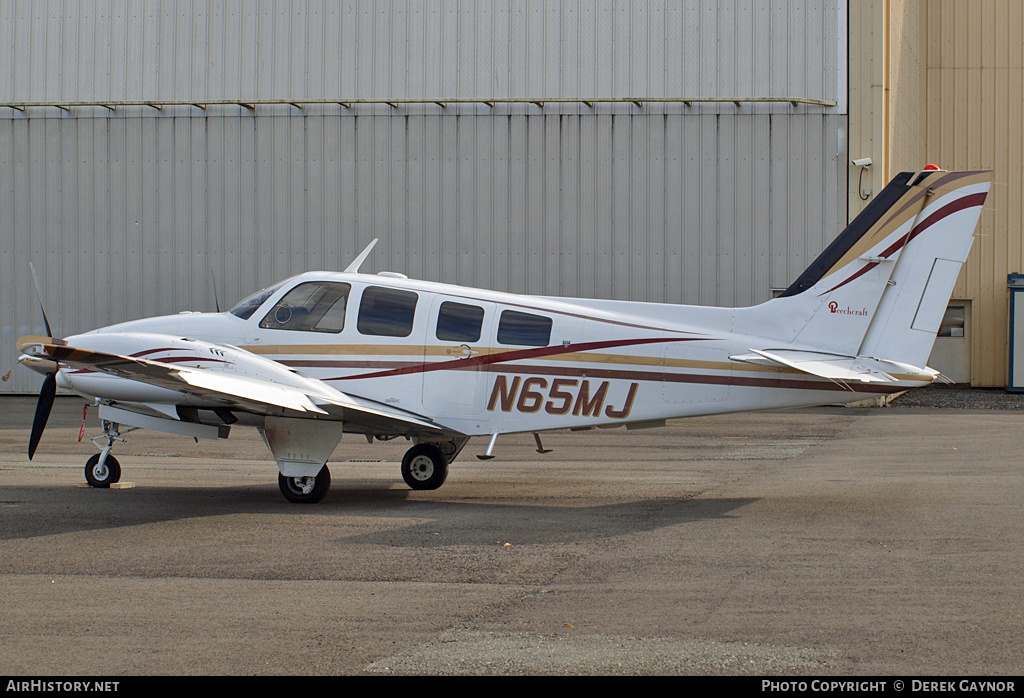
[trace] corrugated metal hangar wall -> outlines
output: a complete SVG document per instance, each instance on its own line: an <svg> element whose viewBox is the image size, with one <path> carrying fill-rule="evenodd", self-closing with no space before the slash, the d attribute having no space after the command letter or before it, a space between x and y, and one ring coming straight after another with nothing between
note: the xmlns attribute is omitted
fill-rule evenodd
<svg viewBox="0 0 1024 698"><path fill-rule="evenodd" d="M59 2L0 0L0 163L2 342L11 365L18 336L44 333L28 263L36 267L54 334L63 335L142 316L214 308L213 276L222 307L288 275L312 268L341 269L374 237L381 241L364 270L392 270L423 278L530 293L724 305L756 304L790 283L847 222L846 0L814 2L485 1L203 2L107 0ZM2 390L35 392L34 375L17 370Z"/></svg>

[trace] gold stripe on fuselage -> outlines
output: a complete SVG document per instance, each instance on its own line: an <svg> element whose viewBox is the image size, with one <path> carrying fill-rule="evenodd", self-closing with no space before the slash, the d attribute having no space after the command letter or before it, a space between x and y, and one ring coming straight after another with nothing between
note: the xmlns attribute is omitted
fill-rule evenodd
<svg viewBox="0 0 1024 698"><path fill-rule="evenodd" d="M697 369L711 371L741 371L745 372L799 375L814 375L791 367L771 366L741 362L726 362L589 352L568 352L550 356L538 357L530 361L549 363L562 362L575 362L627 366L645 366L672 369ZM407 345L265 345L247 346L242 348L255 354L299 357L310 356L379 356L417 358L426 356L448 358L456 355L461 345L445 346ZM475 347L467 344L474 352L473 357L498 355L512 350L506 348L486 347ZM890 374L894 379L901 381L921 381L930 377L922 374Z"/></svg>

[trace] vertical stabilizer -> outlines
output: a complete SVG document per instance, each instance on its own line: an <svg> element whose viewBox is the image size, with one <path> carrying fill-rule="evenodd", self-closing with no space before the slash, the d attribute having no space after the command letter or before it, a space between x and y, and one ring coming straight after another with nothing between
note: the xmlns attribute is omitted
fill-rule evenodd
<svg viewBox="0 0 1024 698"><path fill-rule="evenodd" d="M900 173L781 297L759 307L763 334L797 345L848 356L866 356L924 367L961 266L970 251L975 228L992 179L989 172L950 172L928 170L918 173Z"/></svg>
<svg viewBox="0 0 1024 698"><path fill-rule="evenodd" d="M891 278L859 351L861 355L895 360L918 366L926 364L958 276L971 248L975 231L991 182L991 172L936 172L925 174L916 188L922 200L922 210L909 234L895 243L901 247Z"/></svg>

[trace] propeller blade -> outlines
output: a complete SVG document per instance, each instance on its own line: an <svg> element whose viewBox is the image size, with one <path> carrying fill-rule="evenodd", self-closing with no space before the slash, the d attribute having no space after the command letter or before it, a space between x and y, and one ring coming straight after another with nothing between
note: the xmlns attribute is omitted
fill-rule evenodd
<svg viewBox="0 0 1024 698"><path fill-rule="evenodd" d="M41 389L31 432L28 450L29 460L33 457L44 430L53 405L56 393L56 379L54 373L47 373Z"/></svg>
<svg viewBox="0 0 1024 698"><path fill-rule="evenodd" d="M31 262L29 264L35 287L39 304L42 312L44 323L46 328L47 336L52 337L53 335L50 324L46 315L43 302L43 298L40 287L34 267Z"/></svg>

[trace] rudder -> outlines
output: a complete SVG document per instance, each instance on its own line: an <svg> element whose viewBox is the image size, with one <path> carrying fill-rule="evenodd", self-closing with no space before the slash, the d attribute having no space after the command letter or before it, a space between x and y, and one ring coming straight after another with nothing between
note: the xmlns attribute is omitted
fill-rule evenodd
<svg viewBox="0 0 1024 698"><path fill-rule="evenodd" d="M921 210L908 234L895 242L900 248L891 278L859 350L860 355L896 360L916 366L924 366L930 356L937 332L961 269L969 254L980 215L991 184L991 172L935 172L926 174L915 186L923 200Z"/></svg>
<svg viewBox="0 0 1024 698"><path fill-rule="evenodd" d="M938 328L961 267L971 247L974 230L991 181L989 172L950 172L927 170L919 173L901 172L780 297L762 306L760 316L768 322L763 334L797 345L846 356L863 356L896 361L921 367L926 363Z"/></svg>

